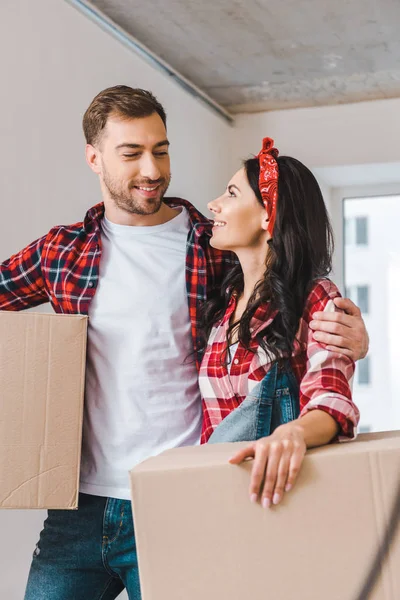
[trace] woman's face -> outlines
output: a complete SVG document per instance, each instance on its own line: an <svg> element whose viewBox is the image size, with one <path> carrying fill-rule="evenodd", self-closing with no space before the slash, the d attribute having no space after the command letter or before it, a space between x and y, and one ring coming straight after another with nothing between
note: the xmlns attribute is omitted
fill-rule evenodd
<svg viewBox="0 0 400 600"><path fill-rule="evenodd" d="M266 243L270 236L267 232L268 222L267 212L257 199L248 181L244 167L232 177L223 195L208 204L208 209L213 213L214 225L210 242L211 246L218 249L232 251L236 253L242 249L267 249Z"/></svg>

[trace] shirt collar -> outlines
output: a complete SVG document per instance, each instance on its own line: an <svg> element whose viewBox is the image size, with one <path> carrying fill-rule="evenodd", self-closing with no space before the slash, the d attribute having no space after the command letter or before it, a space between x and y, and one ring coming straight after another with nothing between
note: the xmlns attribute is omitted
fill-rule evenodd
<svg viewBox="0 0 400 600"><path fill-rule="evenodd" d="M270 313L270 307L269 303L262 303L256 310L250 322L250 327L251 339L255 339L256 335L268 327L273 321L278 314L278 310L275 310ZM237 297L235 293L232 293L229 303L224 316L220 324L225 326L226 330L228 328L230 319L236 307L237 301Z"/></svg>
<svg viewBox="0 0 400 600"><path fill-rule="evenodd" d="M179 198L172 197L170 198L164 198L163 201L172 208L181 206L187 209L191 226L195 231L196 237L205 234L211 237L212 222L201 214L191 203L186 200ZM104 216L105 210L104 203L99 203L87 211L83 224L85 229L88 233L100 230L100 223Z"/></svg>
<svg viewBox="0 0 400 600"><path fill-rule="evenodd" d="M99 203L88 210L85 217L83 224L85 229L87 233L91 233L100 229L100 223L104 216L105 209L103 203Z"/></svg>

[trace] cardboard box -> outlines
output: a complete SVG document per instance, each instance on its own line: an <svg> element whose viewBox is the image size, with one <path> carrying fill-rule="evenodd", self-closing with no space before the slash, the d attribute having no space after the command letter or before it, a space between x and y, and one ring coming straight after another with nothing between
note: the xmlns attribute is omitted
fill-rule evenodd
<svg viewBox="0 0 400 600"><path fill-rule="evenodd" d="M83 410L87 317L79 315L63 315L0 311L0 508L77 508Z"/></svg>
<svg viewBox="0 0 400 600"><path fill-rule="evenodd" d="M361 435L355 442L330 446L310 451L306 456L297 484L280 505L269 510L250 503L248 492L251 460L238 467L228 464L228 459L243 443L181 448L166 452L141 464L131 471L131 480L135 526L143 600L356 600L378 548L390 515L400 474L400 431L390 433ZM400 596L400 533L399 527L374 592L367 600L398 600Z"/></svg>

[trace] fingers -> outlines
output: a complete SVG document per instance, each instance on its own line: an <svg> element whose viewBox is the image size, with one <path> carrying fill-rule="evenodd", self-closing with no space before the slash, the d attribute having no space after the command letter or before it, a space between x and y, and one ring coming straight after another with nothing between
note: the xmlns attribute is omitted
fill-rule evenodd
<svg viewBox="0 0 400 600"><path fill-rule="evenodd" d="M269 461L274 459L270 455L270 443L267 438L264 438L256 443L256 449L254 461L252 469L249 494L250 492L250 498L252 502L256 502L259 496L262 484L266 476L267 464L269 468Z"/></svg>
<svg viewBox="0 0 400 600"><path fill-rule="evenodd" d="M360 310L351 300L344 298L339 297L334 299L334 303L336 307L340 309L345 311L345 313L341 312L332 312L318 311L313 314L313 318L324 320L328 321L328 320L340 322L349 326L353 323L354 317L361 318L362 315Z"/></svg>
<svg viewBox="0 0 400 600"><path fill-rule="evenodd" d="M347 315L343 313L335 312L321 312L320 311L313 313L312 318L309 325L313 329L319 329L322 325L326 325L337 324L338 327L346 328L350 329L354 327L354 317Z"/></svg>
<svg viewBox="0 0 400 600"><path fill-rule="evenodd" d="M330 347L328 349L345 355L350 357L355 361L365 357L368 351L369 343L369 338L359 309L351 300L344 298L335 298L334 302L337 307L346 311L347 314L340 312L324 312L318 311L313 314L309 327L314 331L313 338L317 341Z"/></svg>
<svg viewBox="0 0 400 600"><path fill-rule="evenodd" d="M264 487L262 493L262 505L265 509L270 506L272 502L275 487L277 479L278 470L280 466L281 458L283 449L281 444L278 442L271 442L269 449L269 453L268 460L265 471L265 476ZM261 487L262 482L262 478L259 482Z"/></svg>
<svg viewBox="0 0 400 600"><path fill-rule="evenodd" d="M361 317L361 313L360 309L349 299L347 298L341 298L339 297L334 299L334 302L337 307L341 309L346 311L347 314L352 316Z"/></svg>
<svg viewBox="0 0 400 600"><path fill-rule="evenodd" d="M353 360L355 361L359 358L356 352L352 350L343 347L339 347L330 345L327 345L326 348L329 351L335 352L349 357Z"/></svg>
<svg viewBox="0 0 400 600"><path fill-rule="evenodd" d="M282 499L285 491L287 492L291 490L295 483L301 467L305 452L301 445L295 441L288 440L284 440L272 450L270 450L270 454L262 497L262 504L264 508L271 506L271 503L277 505Z"/></svg>
<svg viewBox="0 0 400 600"><path fill-rule="evenodd" d="M294 485L296 481L298 475L303 461L304 455L299 448L295 453L291 456L288 475L286 484L285 491L290 491Z"/></svg>
<svg viewBox="0 0 400 600"><path fill-rule="evenodd" d="M280 427L271 436L262 438L241 449L228 461L232 464L238 464L249 457L254 458L251 474L249 492L251 501L256 502L260 497L261 505L265 508L278 504L282 499L285 491L289 491L293 487L300 469L306 450L304 435L300 428L289 427L288 424Z"/></svg>
<svg viewBox="0 0 400 600"><path fill-rule="evenodd" d="M326 345L330 345L335 347L336 351L340 351L342 348L346 348L352 351L354 350L354 347L358 345L356 341L351 339L337 334L325 333L321 331L316 331L313 335L314 339L319 342Z"/></svg>
<svg viewBox="0 0 400 600"><path fill-rule="evenodd" d="M283 496L287 481L291 457L288 440L284 440L281 445L282 449L279 457L279 448L274 454L274 460L269 459L267 471L262 497L262 504L264 508L269 507L271 502L275 505L279 503Z"/></svg>
<svg viewBox="0 0 400 600"><path fill-rule="evenodd" d="M333 334L324 333L318 331L313 334L313 338L319 343L325 346L327 350L337 353L339 355L344 355L349 357L356 362L362 355L362 341L358 339L353 339Z"/></svg>
<svg viewBox="0 0 400 600"><path fill-rule="evenodd" d="M229 463L234 464L239 464L248 458L250 458L254 457L255 453L255 451L256 443L254 442L243 448L236 453L229 459Z"/></svg>

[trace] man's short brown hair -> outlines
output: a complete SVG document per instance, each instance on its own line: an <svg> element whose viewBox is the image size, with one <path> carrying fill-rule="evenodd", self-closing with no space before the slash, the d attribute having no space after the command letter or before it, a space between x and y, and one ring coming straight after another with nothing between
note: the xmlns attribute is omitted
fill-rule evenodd
<svg viewBox="0 0 400 600"><path fill-rule="evenodd" d="M151 92L138 88L133 88L123 85L119 85L102 90L92 101L85 113L83 119L83 129L87 144L93 144L97 143L101 133L105 127L108 119L109 115L119 116L127 118L144 118L156 113L160 116L166 127L166 114L164 109Z"/></svg>

